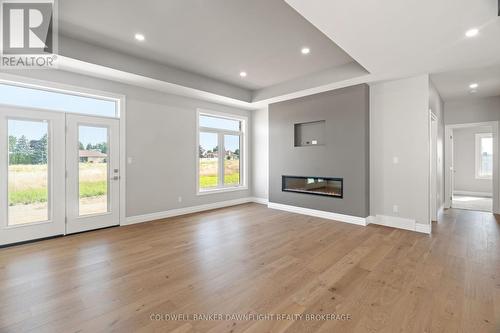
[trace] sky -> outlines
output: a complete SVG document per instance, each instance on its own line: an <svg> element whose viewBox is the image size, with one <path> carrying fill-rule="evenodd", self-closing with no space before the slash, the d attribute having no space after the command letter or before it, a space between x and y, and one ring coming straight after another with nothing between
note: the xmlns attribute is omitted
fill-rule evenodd
<svg viewBox="0 0 500 333"><path fill-rule="evenodd" d="M0 104L39 108L54 111L63 111L83 114L116 117L116 105L115 101L92 98L68 94L47 91L36 89L0 84ZM47 123L35 121L29 121L9 120L9 134L18 137L24 135L29 140L37 140L47 133ZM82 128L80 130L80 140L85 146L89 143L93 144L107 142L107 136L103 128Z"/></svg>
<svg viewBox="0 0 500 333"><path fill-rule="evenodd" d="M55 111L64 111L74 113L105 116L112 117L116 117L116 102L111 100L106 100L62 93L9 85L0 84L0 104L39 108Z"/></svg>
<svg viewBox="0 0 500 333"><path fill-rule="evenodd" d="M200 144L205 151L212 150L217 146L217 133L212 133L200 132ZM229 135L225 135L225 140L224 144L226 150L234 151L239 148L239 136Z"/></svg>
<svg viewBox="0 0 500 333"><path fill-rule="evenodd" d="M23 135L29 140L38 140L47 134L48 126L48 122L39 121L11 120L8 121L8 136L14 136L18 138ZM85 147L89 142L93 145L100 143L107 142L107 129L105 128L83 126L79 126L79 139Z"/></svg>
<svg viewBox="0 0 500 333"><path fill-rule="evenodd" d="M493 139L491 138L483 138L482 152L484 153L485 151L488 155L492 155L493 153Z"/></svg>
<svg viewBox="0 0 500 333"><path fill-rule="evenodd" d="M200 127L204 127L215 128L234 131L240 131L240 121L236 120L229 119L210 116L200 115L199 124Z"/></svg>
<svg viewBox="0 0 500 333"><path fill-rule="evenodd" d="M92 115L115 117L116 107L115 101L99 99L29 88L0 84L0 104L39 108L50 110ZM28 140L37 140L47 133L47 123L35 121L31 121L9 120L9 134L18 137L22 135L26 136ZM240 131L240 121L230 119L200 115L200 126L236 131ZM79 133L80 140L85 146L89 143L93 144L107 142L107 134L105 129L101 128L94 128L81 126ZM217 135L209 133L200 133L200 144L207 150L211 150L217 146ZM239 136L225 135L225 146L227 150L234 151L239 148Z"/></svg>
<svg viewBox="0 0 500 333"><path fill-rule="evenodd" d="M229 130L234 131L240 131L240 120L235 120L216 117L200 115L199 126L204 127L219 129ZM213 133L200 132L200 145L206 150L213 150L213 148L217 146L217 134ZM225 149L228 150L234 151L239 148L239 136L231 135L225 135L224 140Z"/></svg>

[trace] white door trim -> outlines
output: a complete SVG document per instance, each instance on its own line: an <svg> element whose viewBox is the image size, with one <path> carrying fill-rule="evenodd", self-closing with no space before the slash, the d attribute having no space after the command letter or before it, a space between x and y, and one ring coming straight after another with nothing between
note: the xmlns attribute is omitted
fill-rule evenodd
<svg viewBox="0 0 500 333"><path fill-rule="evenodd" d="M451 198L453 194L453 150L453 130L456 129L483 126L492 126L493 142L493 150L494 154L493 159L493 175L492 179L493 185L493 191L492 195L493 199L493 213L500 214L500 195L499 191L500 187L499 180L499 174L500 168L498 154L499 156L498 139L499 126L498 121L490 121L486 122L469 123L457 124L453 124L445 125L445 208L451 208Z"/></svg>

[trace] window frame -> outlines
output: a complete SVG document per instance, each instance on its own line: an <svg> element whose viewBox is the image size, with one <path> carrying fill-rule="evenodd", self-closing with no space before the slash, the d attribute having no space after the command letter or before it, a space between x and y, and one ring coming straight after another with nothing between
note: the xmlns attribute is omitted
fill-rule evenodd
<svg viewBox="0 0 500 333"><path fill-rule="evenodd" d="M203 195L244 190L248 190L248 179L247 175L248 167L248 137L248 117L241 115L214 111L202 109L197 109L196 116L196 144L195 148L196 158L196 195ZM218 183L217 187L206 189L200 188L200 159L199 155L200 135L201 132L218 134ZM240 137L240 183L237 185L224 185L224 156L225 152L224 139L224 135L235 135ZM200 116L208 116L233 120L241 122L241 127L240 131L227 130L209 127L200 126Z"/></svg>
<svg viewBox="0 0 500 333"><path fill-rule="evenodd" d="M484 138L489 138L493 139L493 134L491 133L475 133L475 179L482 180L491 180L493 175L493 169L492 171L492 175L488 176L484 176L480 174L482 162L481 145L481 140Z"/></svg>
<svg viewBox="0 0 500 333"><path fill-rule="evenodd" d="M8 86L41 91L50 93L94 99L113 102L115 105L115 116L97 115L57 109L43 108L36 106L30 106L2 103L0 103L0 106L13 107L23 109L38 110L43 111L58 112L67 114L82 115L100 118L120 119L124 116L125 106L125 95L110 93L104 91L91 89L52 82L39 82L35 80L28 79L18 80L13 80L8 76L4 75L0 75L0 84Z"/></svg>

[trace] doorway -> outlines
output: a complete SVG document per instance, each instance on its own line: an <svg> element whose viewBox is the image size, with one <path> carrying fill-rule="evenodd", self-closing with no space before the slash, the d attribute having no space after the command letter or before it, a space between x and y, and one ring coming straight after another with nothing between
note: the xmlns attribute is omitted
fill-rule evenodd
<svg viewBox="0 0 500 333"><path fill-rule="evenodd" d="M485 122L483 123L472 123L446 126L447 151L446 168L448 172L447 201L447 206L451 208L491 212L498 212L498 173L497 140L498 126L497 122Z"/></svg>
<svg viewBox="0 0 500 333"><path fill-rule="evenodd" d="M119 120L105 117L76 115L57 111L0 106L0 187L0 245L4 245L118 225L120 220L120 153Z"/></svg>

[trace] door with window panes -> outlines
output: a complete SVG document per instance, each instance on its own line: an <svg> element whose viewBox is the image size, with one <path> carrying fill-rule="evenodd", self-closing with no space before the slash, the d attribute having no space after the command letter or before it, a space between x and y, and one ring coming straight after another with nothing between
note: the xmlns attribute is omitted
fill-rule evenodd
<svg viewBox="0 0 500 333"><path fill-rule="evenodd" d="M50 112L12 107L0 106L0 245L8 244L61 235L65 234L65 139L64 135L65 127L65 115L61 113Z"/></svg>
<svg viewBox="0 0 500 333"><path fill-rule="evenodd" d="M85 93L39 86L18 82L14 83L0 82L0 246L111 226L119 224L120 198L120 141L120 97L98 92Z"/></svg>
<svg viewBox="0 0 500 333"><path fill-rule="evenodd" d="M120 177L119 162L119 120L81 115L68 114L66 120L67 127L66 144L66 156L67 180L66 193L67 215L66 234L112 226L119 224L119 181Z"/></svg>

